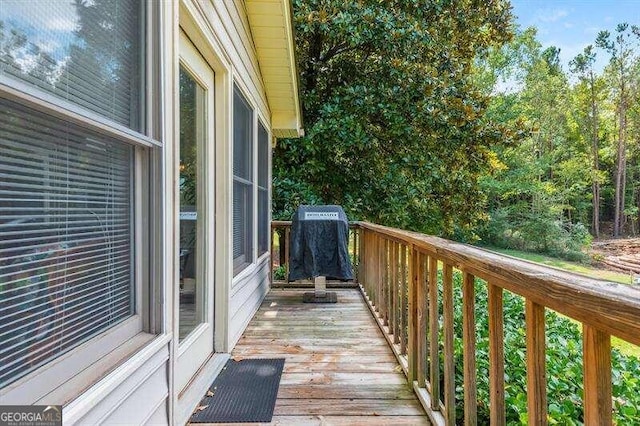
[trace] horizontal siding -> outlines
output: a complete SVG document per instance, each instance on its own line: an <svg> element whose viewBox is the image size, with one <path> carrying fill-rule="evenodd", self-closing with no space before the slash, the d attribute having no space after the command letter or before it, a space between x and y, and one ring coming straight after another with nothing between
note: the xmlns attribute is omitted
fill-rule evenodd
<svg viewBox="0 0 640 426"><path fill-rule="evenodd" d="M83 417L72 423L82 425L111 424L142 424L153 416L157 419L159 407L164 409L164 423L168 423L166 408L166 403L169 391L167 379L168 360L169 354L168 345L164 345L161 349L148 359L136 370L114 388L109 394L104 395Z"/></svg>
<svg viewBox="0 0 640 426"><path fill-rule="evenodd" d="M233 286L233 293L230 299L229 340L229 347L233 348L239 339L255 313L258 309L261 303L269 289L269 257L256 267L255 271Z"/></svg>

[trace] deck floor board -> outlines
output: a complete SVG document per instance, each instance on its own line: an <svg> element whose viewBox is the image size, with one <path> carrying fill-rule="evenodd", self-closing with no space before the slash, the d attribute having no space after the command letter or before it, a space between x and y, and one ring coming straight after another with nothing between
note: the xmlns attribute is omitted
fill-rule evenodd
<svg viewBox="0 0 640 426"><path fill-rule="evenodd" d="M234 359L269 357L286 357L272 424L293 425L428 425L429 421L419 402L406 383L406 378L358 290L352 289L338 289L338 304L302 304L302 290L272 289L265 299L232 353Z"/></svg>

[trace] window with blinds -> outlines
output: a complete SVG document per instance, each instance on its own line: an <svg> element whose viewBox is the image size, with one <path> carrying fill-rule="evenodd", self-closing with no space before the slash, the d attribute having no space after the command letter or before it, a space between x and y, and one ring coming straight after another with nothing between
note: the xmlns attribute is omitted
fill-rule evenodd
<svg viewBox="0 0 640 426"><path fill-rule="evenodd" d="M15 78L135 130L140 130L141 76L143 14L142 9L145 2L137 0L107 0L73 1L29 0L25 1L0 1L0 74Z"/></svg>
<svg viewBox="0 0 640 426"><path fill-rule="evenodd" d="M234 87L233 114L233 245L234 275L241 271L244 267L252 262L253 252L253 145L253 111L248 102L237 87Z"/></svg>
<svg viewBox="0 0 640 426"><path fill-rule="evenodd" d="M17 379L131 316L134 312L132 226L133 147L6 100L0 100L0 201L0 342L0 388Z"/></svg>
<svg viewBox="0 0 640 426"><path fill-rule="evenodd" d="M268 132L261 122L258 129L258 222L258 254L259 256L269 251L268 243L269 237L269 214L270 212L269 197L269 140Z"/></svg>

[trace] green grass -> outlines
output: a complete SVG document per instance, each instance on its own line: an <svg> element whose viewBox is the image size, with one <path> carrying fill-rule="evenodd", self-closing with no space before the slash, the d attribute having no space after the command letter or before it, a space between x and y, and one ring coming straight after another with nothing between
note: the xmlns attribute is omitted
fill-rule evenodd
<svg viewBox="0 0 640 426"><path fill-rule="evenodd" d="M580 263L572 262L539 254L510 249L506 249L487 247L489 250L526 260L581 274L594 278L606 280L624 284L631 284L632 279L630 275L597 268Z"/></svg>
<svg viewBox="0 0 640 426"><path fill-rule="evenodd" d="M631 284L631 276L626 274L601 269L578 263L568 261L539 254L510 249L506 249L486 247L489 250L504 254L518 258L580 274L594 278L606 280L624 284ZM640 347L620 339L616 337L612 337L612 346L618 349L625 354L640 357ZM579 324L579 322L572 320L573 321Z"/></svg>

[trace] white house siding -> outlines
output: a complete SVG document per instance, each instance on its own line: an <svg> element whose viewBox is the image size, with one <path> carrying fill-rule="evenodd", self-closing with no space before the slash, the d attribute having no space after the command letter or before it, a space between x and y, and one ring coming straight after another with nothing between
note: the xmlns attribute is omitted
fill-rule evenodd
<svg viewBox="0 0 640 426"><path fill-rule="evenodd" d="M116 386L93 400L90 409L86 410L76 420L70 417L68 412L64 411L64 418L65 424L93 425L102 424L168 424L167 399L169 392L167 377L169 352L166 344L159 350L153 354L135 370L124 368L122 377L118 377Z"/></svg>
<svg viewBox="0 0 640 426"><path fill-rule="evenodd" d="M267 255L258 265L251 274L241 277L233 283L229 312L230 316L229 339L231 347L235 346L249 322L259 307L269 288L269 258Z"/></svg>

